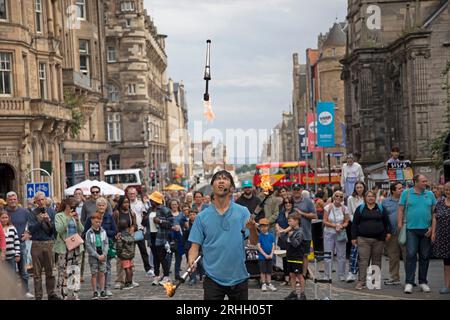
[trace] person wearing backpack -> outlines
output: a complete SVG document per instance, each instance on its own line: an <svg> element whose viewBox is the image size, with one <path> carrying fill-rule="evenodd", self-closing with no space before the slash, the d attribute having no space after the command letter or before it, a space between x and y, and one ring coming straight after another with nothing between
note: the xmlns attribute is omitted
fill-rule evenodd
<svg viewBox="0 0 450 320"><path fill-rule="evenodd" d="M381 205L376 203L376 193L373 191L366 191L364 199L364 203L357 208L354 215L352 227L352 244L358 246L359 256L359 280L356 285L355 289L360 290L364 288L368 269L370 260L372 265L377 265L381 268L381 262L385 241L389 241L391 237L391 228L386 209Z"/></svg>
<svg viewBox="0 0 450 320"><path fill-rule="evenodd" d="M133 261L135 253L135 241L134 236L130 233L130 229L126 228L121 231L117 236L117 240L116 245L117 255L121 261L122 267L125 272L125 285L122 289L127 290L134 288L133 281L133 269L134 265Z"/></svg>

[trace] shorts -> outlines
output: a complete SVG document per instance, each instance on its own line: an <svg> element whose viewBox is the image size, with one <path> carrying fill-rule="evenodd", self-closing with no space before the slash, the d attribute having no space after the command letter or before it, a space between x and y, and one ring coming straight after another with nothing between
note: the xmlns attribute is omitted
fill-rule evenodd
<svg viewBox="0 0 450 320"><path fill-rule="evenodd" d="M259 260L260 272L264 274L272 274L272 272L273 260Z"/></svg>
<svg viewBox="0 0 450 320"><path fill-rule="evenodd" d="M289 273L294 273L298 275L302 275L303 273L303 262L297 262L299 261L293 262L295 261L288 260L287 263L287 268Z"/></svg>
<svg viewBox="0 0 450 320"><path fill-rule="evenodd" d="M128 269L133 267L134 266L133 261L134 260L121 260L122 268L124 269Z"/></svg>
<svg viewBox="0 0 450 320"><path fill-rule="evenodd" d="M310 249L311 240L303 240L301 246L302 244L302 249L304 253L305 256L307 256L311 253L310 252L311 247Z"/></svg>
<svg viewBox="0 0 450 320"><path fill-rule="evenodd" d="M96 258L89 256L89 264L92 276L100 272L102 273L106 273L106 259L105 262L101 262Z"/></svg>

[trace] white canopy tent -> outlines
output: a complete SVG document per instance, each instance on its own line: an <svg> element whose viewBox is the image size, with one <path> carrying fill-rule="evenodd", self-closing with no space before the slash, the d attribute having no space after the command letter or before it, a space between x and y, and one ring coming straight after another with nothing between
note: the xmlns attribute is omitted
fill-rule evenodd
<svg viewBox="0 0 450 320"><path fill-rule="evenodd" d="M64 194L67 196L73 195L76 189L80 189L82 190L84 195L90 195L90 188L93 186L97 186L99 187L101 191L101 195L124 195L125 193L124 191L118 188L103 181L93 180L86 180L69 188L64 191Z"/></svg>

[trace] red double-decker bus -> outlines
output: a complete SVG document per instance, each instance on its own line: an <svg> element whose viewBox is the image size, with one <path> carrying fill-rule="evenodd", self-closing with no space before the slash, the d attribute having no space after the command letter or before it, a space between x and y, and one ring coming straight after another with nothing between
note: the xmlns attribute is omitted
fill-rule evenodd
<svg viewBox="0 0 450 320"><path fill-rule="evenodd" d="M318 185L339 184L341 179L340 172L331 172L331 183L329 180L329 172L317 173L310 167L308 169L308 174L306 174L306 169L307 163L303 160L298 162L276 162L257 164L253 180L254 186L259 187L261 182L261 176L265 171L269 174L271 185L277 188L284 186L289 187L293 184L298 183L305 186L306 184L313 185L315 184L315 177L317 174L317 181Z"/></svg>

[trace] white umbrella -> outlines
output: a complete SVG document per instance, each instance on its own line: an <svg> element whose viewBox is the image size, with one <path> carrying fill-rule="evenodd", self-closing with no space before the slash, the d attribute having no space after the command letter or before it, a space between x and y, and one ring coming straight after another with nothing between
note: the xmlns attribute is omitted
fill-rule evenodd
<svg viewBox="0 0 450 320"><path fill-rule="evenodd" d="M73 195L76 189L80 189L82 190L84 195L90 195L90 188L93 186L97 186L100 188L102 196L103 195L124 195L125 193L124 191L118 188L103 181L93 180L94 181L88 180L86 180L65 190L64 193L67 196Z"/></svg>

